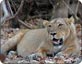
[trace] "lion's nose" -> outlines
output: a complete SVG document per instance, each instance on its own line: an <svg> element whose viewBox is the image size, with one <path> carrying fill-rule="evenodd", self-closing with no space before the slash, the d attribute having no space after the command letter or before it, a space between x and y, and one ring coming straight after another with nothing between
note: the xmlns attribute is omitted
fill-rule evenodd
<svg viewBox="0 0 82 64"><path fill-rule="evenodd" d="M55 33L51 33L52 36L53 34L53 36L57 34Z"/></svg>

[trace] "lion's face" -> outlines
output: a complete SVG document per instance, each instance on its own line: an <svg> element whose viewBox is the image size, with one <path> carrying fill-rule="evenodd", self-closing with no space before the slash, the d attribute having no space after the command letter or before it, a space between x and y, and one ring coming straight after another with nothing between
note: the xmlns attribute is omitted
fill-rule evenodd
<svg viewBox="0 0 82 64"><path fill-rule="evenodd" d="M44 23L46 24L46 25L49 36L49 37L53 43L53 45L62 45L65 40L69 37L70 32L70 28L69 27L70 23L67 22L66 19L60 18L56 19L55 19L49 22Z"/></svg>

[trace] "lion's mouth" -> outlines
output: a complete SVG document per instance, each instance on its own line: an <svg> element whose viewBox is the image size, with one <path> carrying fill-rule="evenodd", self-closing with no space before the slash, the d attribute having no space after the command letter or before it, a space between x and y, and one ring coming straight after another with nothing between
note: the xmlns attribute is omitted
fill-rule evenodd
<svg viewBox="0 0 82 64"><path fill-rule="evenodd" d="M52 42L54 46L58 46L63 44L63 39L62 38L58 39L54 38L53 37Z"/></svg>

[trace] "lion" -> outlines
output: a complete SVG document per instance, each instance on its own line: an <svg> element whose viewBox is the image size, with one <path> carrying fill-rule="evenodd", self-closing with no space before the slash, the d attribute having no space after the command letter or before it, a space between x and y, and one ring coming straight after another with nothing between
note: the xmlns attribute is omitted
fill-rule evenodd
<svg viewBox="0 0 82 64"><path fill-rule="evenodd" d="M35 29L27 31L24 32L23 36L20 36L20 40L19 37L16 39L18 39L16 43L14 44L17 45L17 51L18 55L20 55L24 57L25 57L33 53L36 53L42 57L45 57L48 52L53 52L54 55L68 54L69 56L72 55L77 55L77 57L80 53L80 47L77 39L75 26L74 23L74 19L72 18L56 18L58 19L54 19L49 22L50 21L44 21L43 24L45 28L39 29ZM9 43L7 44L3 46L2 45L2 50L5 52L9 50L10 49L9 47L13 48L12 47ZM18 36L21 34L22 33L18 33ZM12 38L11 39L12 41Z"/></svg>

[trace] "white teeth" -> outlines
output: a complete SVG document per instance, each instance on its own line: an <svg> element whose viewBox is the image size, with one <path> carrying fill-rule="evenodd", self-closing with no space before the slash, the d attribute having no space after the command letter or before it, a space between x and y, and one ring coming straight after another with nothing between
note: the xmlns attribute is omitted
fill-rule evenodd
<svg viewBox="0 0 82 64"><path fill-rule="evenodd" d="M53 43L57 44L59 43L54 41Z"/></svg>
<svg viewBox="0 0 82 64"><path fill-rule="evenodd" d="M58 40L58 43L60 43L60 40Z"/></svg>
<svg viewBox="0 0 82 64"><path fill-rule="evenodd" d="M60 40L56 41L58 42L54 41L53 42L53 43L58 44L60 43Z"/></svg>

